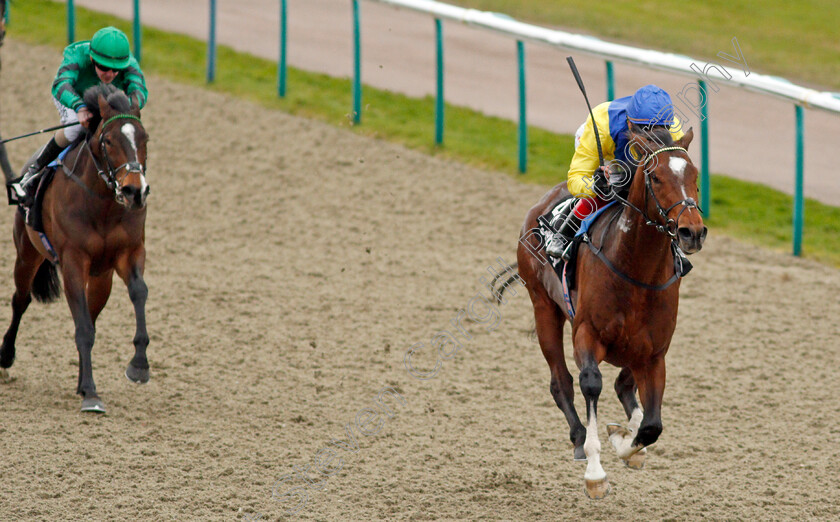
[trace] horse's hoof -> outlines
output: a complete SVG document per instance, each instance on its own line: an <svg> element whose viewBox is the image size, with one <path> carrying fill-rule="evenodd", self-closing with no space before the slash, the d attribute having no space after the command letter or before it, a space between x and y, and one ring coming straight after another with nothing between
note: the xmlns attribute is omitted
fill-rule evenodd
<svg viewBox="0 0 840 522"><path fill-rule="evenodd" d="M637 470L643 469L645 463L646 457L646 452L644 448L643 449L629 457L628 459L624 460L625 465L629 468Z"/></svg>
<svg viewBox="0 0 840 522"><path fill-rule="evenodd" d="M623 436L629 434L628 430L621 425L616 423L608 423L607 426L607 432L609 437L617 433Z"/></svg>
<svg viewBox="0 0 840 522"><path fill-rule="evenodd" d="M10 376L10 375L7 369L5 368L0 368L0 384L7 384L13 381L15 379Z"/></svg>
<svg viewBox="0 0 840 522"><path fill-rule="evenodd" d="M105 413L106 411L104 405L101 400L97 396L92 398L87 398L83 399L82 403L81 412Z"/></svg>
<svg viewBox="0 0 840 522"><path fill-rule="evenodd" d="M611 489L608 479L605 476L603 479L597 480L589 480L585 479L585 494L591 499L602 499L608 495Z"/></svg>
<svg viewBox="0 0 840 522"><path fill-rule="evenodd" d="M131 381L138 384L144 384L150 381L150 373L148 368L145 369L137 368L129 364L125 372L125 376Z"/></svg>
<svg viewBox="0 0 840 522"><path fill-rule="evenodd" d="M584 449L582 443L581 445L574 448L574 461L582 462L586 462L587 460Z"/></svg>

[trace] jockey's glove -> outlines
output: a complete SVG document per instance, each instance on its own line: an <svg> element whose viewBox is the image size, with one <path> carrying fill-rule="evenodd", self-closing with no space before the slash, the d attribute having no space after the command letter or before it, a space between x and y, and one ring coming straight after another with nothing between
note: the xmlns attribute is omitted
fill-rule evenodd
<svg viewBox="0 0 840 522"><path fill-rule="evenodd" d="M595 170L593 174L593 189L600 198L607 200L613 198L613 192L608 177L607 171L609 167L603 166Z"/></svg>

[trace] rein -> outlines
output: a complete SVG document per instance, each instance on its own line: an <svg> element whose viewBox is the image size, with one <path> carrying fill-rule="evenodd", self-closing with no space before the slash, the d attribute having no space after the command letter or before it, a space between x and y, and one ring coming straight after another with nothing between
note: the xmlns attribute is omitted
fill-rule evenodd
<svg viewBox="0 0 840 522"><path fill-rule="evenodd" d="M143 165L136 161L132 162L127 162L114 169L109 158L102 138L104 135L106 126L112 122L119 119L132 119L140 122L140 118L130 114L118 114L105 121L101 126L101 130L99 135L100 149L100 153L105 160L105 164L107 171L100 166L91 148L88 140L85 140L84 147L88 152L100 178L105 182L109 189L113 191L115 200L119 202L124 201L124 197L119 190L120 183L129 174L133 172L143 175ZM66 166L62 165L65 174L85 189L88 194L103 198L98 194L94 193L89 187L85 185L75 173L76 164L79 156L77 155L72 168L68 171ZM117 177L117 174L121 169L126 169L121 179Z"/></svg>
<svg viewBox="0 0 840 522"><path fill-rule="evenodd" d="M660 148L648 155L642 165L645 177L645 210L640 209L613 191L614 197L624 205L631 208L643 217L646 225L653 226L659 232L669 236L673 240L677 235L677 222L679 218L685 210L695 208L702 213L702 211L693 198L686 198L675 203L666 209L662 207L651 185L650 174L646 166L649 161L657 155L663 152L672 151L681 151L687 154L687 149L677 146L669 146ZM646 212L647 202L650 196L656 205L659 214L665 221L664 225L650 218ZM667 216L677 205L682 205L683 207L678 214L676 220Z"/></svg>
<svg viewBox="0 0 840 522"><path fill-rule="evenodd" d="M669 151L681 151L687 154L687 149L677 146L670 146L661 148L649 154L642 164L645 177L645 210L640 209L621 196L614 192L614 197L624 205L634 210L642 216L646 225L653 226L657 231L666 235L670 238L672 256L676 259L678 248L675 241L677 234L677 223L683 212L688 209L695 208L702 213L702 209L697 205L693 198L686 198L675 203L666 209L662 207L651 185L650 174L646 166L648 162L658 154ZM655 291L662 291L669 287L681 277L674 262L674 275L665 283L658 285L653 285L639 281L625 274L616 268L603 252L604 241L607 232L621 213L617 211L606 225L601 235L600 246L596 247L591 241L586 241L591 251L615 274L625 281L639 287ZM659 214L665 221L664 225L650 218L646 213L648 197L652 198ZM668 217L669 212L679 205L684 206L678 214L676 220Z"/></svg>
<svg viewBox="0 0 840 522"><path fill-rule="evenodd" d="M655 291L662 291L669 287L680 278L675 265L675 273L669 280L662 284L658 285L653 285L639 281L625 274L616 268L603 252L604 240L607 232L610 230L611 226L621 214L621 212L615 212L613 216L604 228L601 235L600 246L596 247L591 241L586 241L591 251L615 274L625 281L639 287ZM672 249L672 254L676 255L674 248L674 240L671 241Z"/></svg>

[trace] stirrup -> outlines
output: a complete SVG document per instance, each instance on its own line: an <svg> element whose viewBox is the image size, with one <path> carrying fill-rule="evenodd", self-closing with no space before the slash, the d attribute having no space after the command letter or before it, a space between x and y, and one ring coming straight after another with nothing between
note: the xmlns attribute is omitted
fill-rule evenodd
<svg viewBox="0 0 840 522"><path fill-rule="evenodd" d="M16 182L8 185L10 190L18 200L23 200L26 196L26 191L21 187L20 182Z"/></svg>
<svg viewBox="0 0 840 522"><path fill-rule="evenodd" d="M557 258L561 258L571 242L567 237L559 233L555 233L555 236L547 242L546 248L546 252L550 257Z"/></svg>
<svg viewBox="0 0 840 522"><path fill-rule="evenodd" d="M570 260L574 243L574 241L569 241L565 247L561 255L561 257L566 263Z"/></svg>

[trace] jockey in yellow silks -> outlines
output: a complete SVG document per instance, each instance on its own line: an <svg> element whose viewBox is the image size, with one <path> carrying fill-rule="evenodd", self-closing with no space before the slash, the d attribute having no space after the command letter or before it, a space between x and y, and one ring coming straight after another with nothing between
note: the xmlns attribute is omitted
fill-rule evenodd
<svg viewBox="0 0 840 522"><path fill-rule="evenodd" d="M577 200L570 213L563 213L552 220L551 225L560 225L559 229L547 240L546 251L550 256L561 257L578 229L583 219L607 203L611 192L609 179L625 178L623 185L629 185L629 179L635 171L637 163L630 151L629 132L630 125L647 129L657 126L669 126L674 141L683 136L679 121L675 116L670 96L662 89L654 85L648 85L641 88L633 95L600 104L591 111L597 126L604 159L609 164L601 169L592 118L588 117L575 133L575 149L567 177L567 188Z"/></svg>

